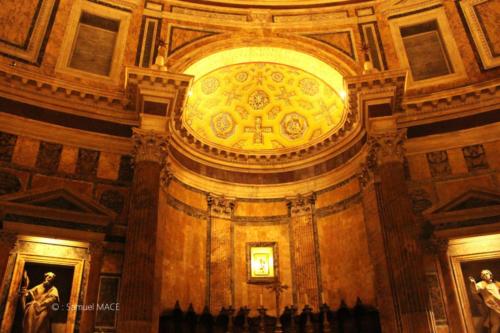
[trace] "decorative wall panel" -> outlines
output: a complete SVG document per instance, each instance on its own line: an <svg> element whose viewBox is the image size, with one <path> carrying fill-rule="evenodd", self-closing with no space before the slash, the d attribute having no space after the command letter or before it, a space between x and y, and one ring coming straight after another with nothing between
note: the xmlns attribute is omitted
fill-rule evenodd
<svg viewBox="0 0 500 333"><path fill-rule="evenodd" d="M427 153L427 158L429 165L431 173L433 177L451 175L451 169L447 153L446 151L437 151L433 152Z"/></svg>
<svg viewBox="0 0 500 333"><path fill-rule="evenodd" d="M41 169L44 171L53 173L57 171L61 157L62 150L63 146L60 144L51 143L47 142L42 142L41 141L36 163L36 167Z"/></svg>
<svg viewBox="0 0 500 333"><path fill-rule="evenodd" d="M377 23L375 22L369 22L371 23L360 24L360 29L362 41L367 48L374 68L381 70L387 69L387 66L385 62L385 58L382 45L380 39Z"/></svg>
<svg viewBox="0 0 500 333"><path fill-rule="evenodd" d="M348 56L353 59L356 59L356 55L355 53L352 32L351 30L346 30L348 31L330 32L313 34L309 34L305 35L305 36L319 41L326 44L331 47L335 48Z"/></svg>
<svg viewBox="0 0 500 333"><path fill-rule="evenodd" d="M113 308L118 302L118 293L120 280L120 276L107 275L103 275L100 277L98 297L98 302L99 308L96 309L95 327L99 329L106 329L115 328L116 324L116 317L117 311Z"/></svg>
<svg viewBox="0 0 500 333"><path fill-rule="evenodd" d="M159 39L159 35L161 28L161 20L157 18L148 17L144 17L143 19L140 42L136 60L136 65L143 67L149 68L154 62L154 57L156 53L155 47L157 43L155 42Z"/></svg>
<svg viewBox="0 0 500 333"><path fill-rule="evenodd" d="M488 164L483 146L484 145L474 145L466 147L462 149L465 160L469 171L473 171L481 169L486 169L489 167Z"/></svg>
<svg viewBox="0 0 500 333"><path fill-rule="evenodd" d="M436 20L418 25L400 28L403 41L413 77L415 81L446 75L453 72L447 53L440 34Z"/></svg>
<svg viewBox="0 0 500 333"><path fill-rule="evenodd" d="M7 56L36 65L40 65L41 60L47 38L52 26L54 18L59 2L58 0L40 0L35 2L26 0L4 0L1 5L2 9L0 13L0 53Z"/></svg>
<svg viewBox="0 0 500 333"><path fill-rule="evenodd" d="M208 37L217 34L216 32L204 30L200 30L189 28L175 26L171 26L170 28L168 48L168 53L169 55L186 46L200 39Z"/></svg>
<svg viewBox="0 0 500 333"><path fill-rule="evenodd" d="M500 7L497 0L463 0L459 2L469 29L471 35L481 60L483 66L486 70L500 65L500 35L498 29L498 18L500 15Z"/></svg>
<svg viewBox="0 0 500 333"><path fill-rule="evenodd" d="M447 325L446 309L444 304L444 300L439 281L438 275L434 272L429 272L431 273L426 273L426 281L428 288L430 296L431 301L431 305L434 316L434 318L436 325Z"/></svg>
<svg viewBox="0 0 500 333"><path fill-rule="evenodd" d="M80 21L73 51L70 61L69 66L73 68L101 75L108 76L110 72L115 47L116 39L120 23L118 21L100 17L83 12Z"/></svg>

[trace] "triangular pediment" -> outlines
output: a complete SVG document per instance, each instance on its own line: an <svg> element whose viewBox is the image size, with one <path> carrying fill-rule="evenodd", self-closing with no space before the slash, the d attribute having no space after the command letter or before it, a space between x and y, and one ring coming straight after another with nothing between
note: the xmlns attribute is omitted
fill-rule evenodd
<svg viewBox="0 0 500 333"><path fill-rule="evenodd" d="M97 215L105 217L114 217L116 213L94 201L93 199L64 187L57 187L59 188L46 189L48 188L35 189L2 196L0 196L0 202L7 202L24 205L42 207L78 213Z"/></svg>
<svg viewBox="0 0 500 333"><path fill-rule="evenodd" d="M479 208L494 207L500 207L500 193L498 192L484 189L472 188L456 197L448 202L441 205L437 207L429 209L431 214L453 212L466 210Z"/></svg>

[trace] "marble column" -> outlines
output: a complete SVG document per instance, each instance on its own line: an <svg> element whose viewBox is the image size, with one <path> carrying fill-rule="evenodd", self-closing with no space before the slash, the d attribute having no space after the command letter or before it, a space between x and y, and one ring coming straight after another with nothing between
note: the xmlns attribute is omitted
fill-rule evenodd
<svg viewBox="0 0 500 333"><path fill-rule="evenodd" d="M315 199L314 194L306 197L299 196L288 201L289 214L291 218L290 225L290 235L292 244L292 248L294 280L294 296L296 303L301 309L306 303L312 306L315 311L319 309L320 301L320 287L319 256L317 246L317 234L314 223L314 207Z"/></svg>
<svg viewBox="0 0 500 333"><path fill-rule="evenodd" d="M160 308L161 280L161 252L158 247L159 229L158 215L160 180L160 176L166 155L167 138L164 134L150 130L134 129L134 153L135 163L126 237L126 242L120 293L120 309L118 319L118 333L144 333L157 332Z"/></svg>
<svg viewBox="0 0 500 333"><path fill-rule="evenodd" d="M389 275L389 271L384 240L382 232L374 175L364 166L359 178L362 189L364 214L365 218L365 226L367 237L370 257L373 267L376 289L376 302L380 320L381 326L383 332L397 332L396 323L397 323L392 291Z"/></svg>
<svg viewBox="0 0 500 333"><path fill-rule="evenodd" d="M405 178L403 162L404 154L403 144L406 137L405 131L395 130L396 131L371 135L369 140L370 150L367 160L367 165L371 167L379 181L375 183L375 190L382 234L387 262L389 282L391 286L396 318L396 331L408 333L426 333L434 331L430 302L427 291L423 261L423 248L421 240L421 229L413 214L411 203Z"/></svg>
<svg viewBox="0 0 500 333"><path fill-rule="evenodd" d="M94 332L95 319L97 302L98 302L98 292L99 288L100 274L104 252L104 242L92 242L89 247L90 261L90 268L86 294L84 302L87 309L93 306L94 310L90 311L82 311L82 315L80 320L79 333L90 333Z"/></svg>
<svg viewBox="0 0 500 333"><path fill-rule="evenodd" d="M17 240L17 236L15 233L3 230L0 230L0 284L2 282L7 267L11 252L14 248Z"/></svg>

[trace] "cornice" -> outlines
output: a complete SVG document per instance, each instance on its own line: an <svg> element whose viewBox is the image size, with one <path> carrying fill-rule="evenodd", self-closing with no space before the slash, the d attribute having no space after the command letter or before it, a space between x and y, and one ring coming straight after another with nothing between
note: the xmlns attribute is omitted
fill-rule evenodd
<svg viewBox="0 0 500 333"><path fill-rule="evenodd" d="M411 155L424 154L428 152L453 149L475 144L479 142L483 143L497 141L500 136L500 122L475 128L457 131L450 133L433 135L420 138L408 139L405 144L406 155Z"/></svg>
<svg viewBox="0 0 500 333"><path fill-rule="evenodd" d="M497 109L500 102L500 78L495 80L484 82L477 84L437 92L421 96L404 98L402 104L403 112L398 115L398 124L402 127L411 126L429 122L446 120L460 116L484 112Z"/></svg>
<svg viewBox="0 0 500 333"><path fill-rule="evenodd" d="M0 64L0 95L10 99L22 101L27 103L52 109L62 112L79 115L126 124L135 125L138 118L137 114L124 111L127 102L125 98L123 90L115 89L106 90L90 87L86 85L59 79L31 72L21 68Z"/></svg>

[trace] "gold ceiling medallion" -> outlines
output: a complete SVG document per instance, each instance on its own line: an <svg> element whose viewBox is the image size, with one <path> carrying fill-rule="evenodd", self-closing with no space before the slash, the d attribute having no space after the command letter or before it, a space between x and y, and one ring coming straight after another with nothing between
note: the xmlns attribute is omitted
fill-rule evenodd
<svg viewBox="0 0 500 333"><path fill-rule="evenodd" d="M221 112L213 116L211 123L212 129L217 137L225 139L229 137L234 133L235 123L232 117L229 113L225 112Z"/></svg>
<svg viewBox="0 0 500 333"><path fill-rule="evenodd" d="M269 97L265 91L261 90L256 90L249 96L248 103L254 110L260 110L264 108L268 103L269 105Z"/></svg>
<svg viewBox="0 0 500 333"><path fill-rule="evenodd" d="M245 82L248 78L248 73L246 72L240 72L238 73L237 73L235 77L237 81L241 82Z"/></svg>
<svg viewBox="0 0 500 333"><path fill-rule="evenodd" d="M289 113L282 119L281 125L282 135L289 139L294 140L299 138L303 136L308 127L306 118L301 115L297 113Z"/></svg>
<svg viewBox="0 0 500 333"><path fill-rule="evenodd" d="M282 82L284 78L284 75L280 72L273 72L271 75L272 80L276 82Z"/></svg>
<svg viewBox="0 0 500 333"><path fill-rule="evenodd" d="M220 83L218 79L213 77L209 77L202 81L201 85L201 89L204 94L208 95L213 93L217 90L220 85Z"/></svg>
<svg viewBox="0 0 500 333"><path fill-rule="evenodd" d="M305 78L299 81L299 82L301 90L306 94L312 96L318 94L319 90L319 85L317 81L311 79Z"/></svg>

